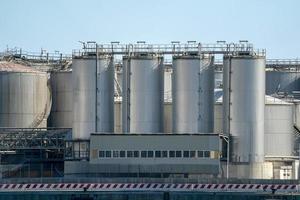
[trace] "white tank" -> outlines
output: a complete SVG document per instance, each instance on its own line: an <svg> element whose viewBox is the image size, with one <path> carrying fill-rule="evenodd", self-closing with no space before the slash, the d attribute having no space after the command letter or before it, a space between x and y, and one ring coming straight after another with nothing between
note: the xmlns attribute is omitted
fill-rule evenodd
<svg viewBox="0 0 300 200"><path fill-rule="evenodd" d="M51 106L51 102L50 85L48 88L48 77L47 73L36 70L30 67L10 62L1 61L0 64L0 127L7 127L28 128L43 127L47 127L47 120Z"/></svg>
<svg viewBox="0 0 300 200"><path fill-rule="evenodd" d="M122 116L122 128L124 133L163 133L163 113L164 91L164 80L163 57L154 55L145 55L143 56L132 56L123 58L123 81Z"/></svg>
<svg viewBox="0 0 300 200"><path fill-rule="evenodd" d="M173 133L213 133L214 107L214 71L213 60L211 57L207 58L203 58L199 56L173 56L173 61L172 93L173 109Z"/></svg>
<svg viewBox="0 0 300 200"><path fill-rule="evenodd" d="M73 68L72 76L73 86L73 139L89 139L91 133L96 132L114 132L114 71L113 58L109 56L102 56L97 58L92 56L87 57L79 57L73 58L72 68Z"/></svg>
<svg viewBox="0 0 300 200"><path fill-rule="evenodd" d="M264 101L265 93L265 57L245 56L224 56L224 77L223 81L224 87L223 105L224 133L231 136L231 160L234 162L245 163L243 162L259 163L264 162L264 109L265 105Z"/></svg>

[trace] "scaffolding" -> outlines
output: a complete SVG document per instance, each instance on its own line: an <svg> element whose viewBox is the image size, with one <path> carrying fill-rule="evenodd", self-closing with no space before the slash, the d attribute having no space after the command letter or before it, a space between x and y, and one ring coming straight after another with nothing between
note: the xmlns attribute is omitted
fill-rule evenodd
<svg viewBox="0 0 300 200"><path fill-rule="evenodd" d="M0 177L4 178L21 177L58 177L63 176L64 166L65 139L71 136L71 129L57 129L35 128L0 128L0 162L1 170Z"/></svg>

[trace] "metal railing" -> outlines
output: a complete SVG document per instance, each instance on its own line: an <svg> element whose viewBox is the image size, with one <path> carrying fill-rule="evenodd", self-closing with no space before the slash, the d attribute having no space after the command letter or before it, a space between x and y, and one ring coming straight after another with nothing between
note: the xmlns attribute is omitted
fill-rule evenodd
<svg viewBox="0 0 300 200"><path fill-rule="evenodd" d="M41 52L33 52L25 51L20 48L14 48L12 49L7 49L3 52L0 53L0 58L7 57L11 56L16 58L25 59L30 61L45 62L49 63L54 62L56 63L59 62L71 61L72 57L72 56L68 54L64 54L57 52L51 53L44 51L46 50L41 50Z"/></svg>
<svg viewBox="0 0 300 200"><path fill-rule="evenodd" d="M254 49L252 43L216 43L212 44L192 43L187 43L183 44L179 43L163 44L148 44L144 43L130 44L122 44L118 43L104 44L98 44L94 42L83 43L83 48L79 50L73 50L72 55L74 57L92 55L110 54L117 55L122 55L148 54L169 54L173 55L180 54L187 54L185 53L201 55L202 54L237 54L250 55L265 56L266 52L264 49Z"/></svg>

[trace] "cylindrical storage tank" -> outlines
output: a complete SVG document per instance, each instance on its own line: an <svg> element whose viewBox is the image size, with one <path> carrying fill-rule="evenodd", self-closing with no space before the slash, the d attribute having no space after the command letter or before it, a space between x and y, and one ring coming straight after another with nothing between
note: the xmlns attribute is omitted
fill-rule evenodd
<svg viewBox="0 0 300 200"><path fill-rule="evenodd" d="M51 72L50 77L51 88L52 94L52 102L51 111L48 120L48 127L60 127L71 128L72 126L73 112L72 114L73 106L73 94L72 75L72 71L54 71L56 72Z"/></svg>
<svg viewBox="0 0 300 200"><path fill-rule="evenodd" d="M289 95L293 93L293 91L300 91L300 71L290 71L286 70L282 71L268 70L270 71L266 71L266 94L269 95L275 94L279 92Z"/></svg>
<svg viewBox="0 0 300 200"><path fill-rule="evenodd" d="M45 127L47 126L47 120L51 106L51 102L50 85L48 88L48 77L47 73L38 71L30 67L9 62L0 62L0 127L28 128Z"/></svg>
<svg viewBox="0 0 300 200"><path fill-rule="evenodd" d="M294 104L283 101L279 99L273 98L275 97L266 96L265 117L265 156L270 158L269 159L281 157L282 158L286 157L293 156L294 146L294 134L293 130L294 114L293 110L294 108Z"/></svg>
<svg viewBox="0 0 300 200"><path fill-rule="evenodd" d="M73 139L89 139L90 133L97 132L114 132L114 72L113 57L108 55L102 56L73 57L72 66L73 70L72 74L73 88Z"/></svg>
<svg viewBox="0 0 300 200"><path fill-rule="evenodd" d="M223 99L223 125L224 133L228 135L230 134L231 150L231 160L234 162L264 162L264 109L265 105L264 101L265 95L265 57L261 56L224 56L224 63L223 90L224 94Z"/></svg>
<svg viewBox="0 0 300 200"><path fill-rule="evenodd" d="M126 56L123 59L123 87L122 110L122 128L124 133L163 133L163 113L164 91L164 80L163 57L155 55L149 54L148 55Z"/></svg>
<svg viewBox="0 0 300 200"><path fill-rule="evenodd" d="M173 109L173 133L213 133L214 124L214 68L212 64L212 57L205 58L198 56L192 56L174 56L173 59L172 93Z"/></svg>

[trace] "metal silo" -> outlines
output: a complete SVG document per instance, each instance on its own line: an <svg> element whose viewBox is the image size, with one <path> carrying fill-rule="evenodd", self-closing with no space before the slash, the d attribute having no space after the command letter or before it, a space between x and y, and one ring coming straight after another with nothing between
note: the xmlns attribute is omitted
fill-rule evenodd
<svg viewBox="0 0 300 200"><path fill-rule="evenodd" d="M0 62L0 127L9 127L26 128L43 127L47 127L47 120L51 106L51 97L50 90L48 86L48 77L47 73L41 72L26 66L9 62Z"/></svg>
<svg viewBox="0 0 300 200"><path fill-rule="evenodd" d="M73 104L73 96L72 75L72 71L55 71L50 74L50 79L52 95L52 102L51 111L48 120L48 126L51 127L65 127L69 128L72 127L72 122L73 114L72 116Z"/></svg>
<svg viewBox="0 0 300 200"><path fill-rule="evenodd" d="M192 56L173 56L173 61L172 93L173 107L173 133L212 133L214 127L213 123L214 115L214 68L212 64L212 57L206 58L198 56Z"/></svg>
<svg viewBox="0 0 300 200"><path fill-rule="evenodd" d="M164 80L163 57L150 54L146 55L142 55L125 57L123 59L123 81L122 116L122 128L124 133L163 133L163 113L164 91Z"/></svg>
<svg viewBox="0 0 300 200"><path fill-rule="evenodd" d="M251 178L260 178L262 167L264 160L264 109L265 105L264 101L265 91L265 57L261 56L224 56L224 65L223 90L224 94L223 99L223 117L224 121L223 128L225 134L230 135L231 149L231 161L238 163L250 163L248 174Z"/></svg>
<svg viewBox="0 0 300 200"><path fill-rule="evenodd" d="M72 65L73 70L72 74L73 88L73 139L89 139L90 133L95 132L114 132L114 72L113 57L109 56L98 56L97 58L94 56L81 56L79 57L74 57Z"/></svg>

